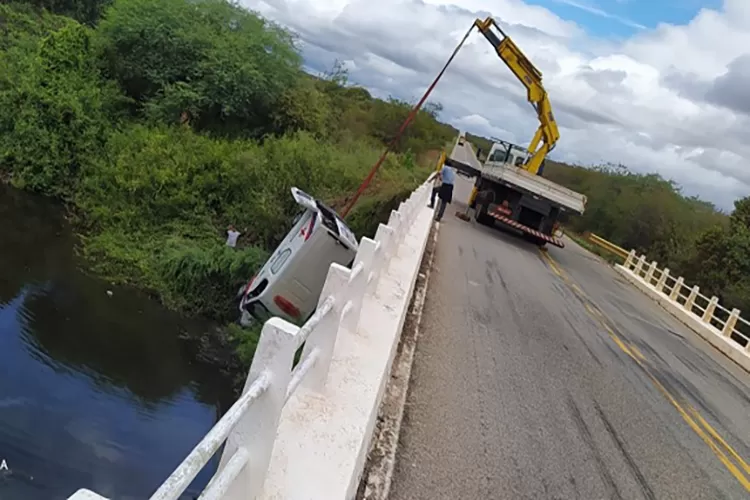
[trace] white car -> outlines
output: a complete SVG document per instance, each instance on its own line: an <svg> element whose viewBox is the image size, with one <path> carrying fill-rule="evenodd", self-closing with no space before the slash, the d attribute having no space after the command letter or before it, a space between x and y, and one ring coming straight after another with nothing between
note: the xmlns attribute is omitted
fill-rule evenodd
<svg viewBox="0 0 750 500"><path fill-rule="evenodd" d="M256 320L264 322L271 317L277 316L300 325L314 312L330 266L334 262L351 268L358 246L355 236L346 224L332 209L297 188L291 188L292 196L302 208L290 231L258 273L251 279L240 293L241 297L239 308L242 315L241 322L245 326Z"/></svg>

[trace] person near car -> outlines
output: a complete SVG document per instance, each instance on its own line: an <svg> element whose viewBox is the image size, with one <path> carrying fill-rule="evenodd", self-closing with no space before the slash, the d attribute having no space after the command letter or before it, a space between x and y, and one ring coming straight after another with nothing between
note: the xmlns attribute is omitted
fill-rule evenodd
<svg viewBox="0 0 750 500"><path fill-rule="evenodd" d="M440 221L444 214L447 204L451 204L452 200L453 189L455 180L455 173L454 169L446 165L445 164L438 174L438 178L441 183L437 193L437 195L440 200L438 211L435 217L435 221Z"/></svg>
<svg viewBox="0 0 750 500"><path fill-rule="evenodd" d="M233 225L229 225L227 232L227 236L226 245L232 248L236 247L236 245L238 238L241 234Z"/></svg>

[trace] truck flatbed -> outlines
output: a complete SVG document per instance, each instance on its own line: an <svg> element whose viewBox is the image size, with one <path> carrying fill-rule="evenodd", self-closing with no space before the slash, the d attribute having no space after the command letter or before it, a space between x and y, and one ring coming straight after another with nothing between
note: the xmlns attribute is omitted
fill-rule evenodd
<svg viewBox="0 0 750 500"><path fill-rule="evenodd" d="M585 209L586 197L538 175L534 175L521 168L500 164L486 163L480 170L482 176L506 184L511 185L529 193L542 197L552 202L578 214L583 214Z"/></svg>
<svg viewBox="0 0 750 500"><path fill-rule="evenodd" d="M531 174L523 169L504 164L489 162L482 166L468 142L462 146L457 144L450 155L446 159L446 164L470 177L481 176L516 188L522 191L545 199L569 211L582 215L585 209L586 196L566 188L541 176Z"/></svg>

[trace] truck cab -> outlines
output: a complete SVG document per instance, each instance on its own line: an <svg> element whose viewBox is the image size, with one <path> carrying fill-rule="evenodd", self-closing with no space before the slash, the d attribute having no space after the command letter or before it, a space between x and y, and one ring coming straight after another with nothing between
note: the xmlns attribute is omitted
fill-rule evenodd
<svg viewBox="0 0 750 500"><path fill-rule="evenodd" d="M512 166L518 168L523 168L531 156L530 152L526 148L501 140L496 140L492 146L487 157L485 164L489 166L500 166L498 165ZM542 175L540 170L538 175Z"/></svg>

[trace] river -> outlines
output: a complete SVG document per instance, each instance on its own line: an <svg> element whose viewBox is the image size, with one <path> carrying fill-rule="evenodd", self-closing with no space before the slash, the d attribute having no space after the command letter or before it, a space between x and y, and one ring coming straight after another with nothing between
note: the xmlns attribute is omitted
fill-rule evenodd
<svg viewBox="0 0 750 500"><path fill-rule="evenodd" d="M113 499L145 499L155 490L207 432L232 402L231 383L214 368L196 361L194 345L180 338L208 326L167 311L153 300L133 290L117 287L82 273L74 249L74 238L58 204L0 185L0 500L65 499L79 488L87 488ZM216 466L215 460L197 477L185 498L196 498L196 490L207 483Z"/></svg>

